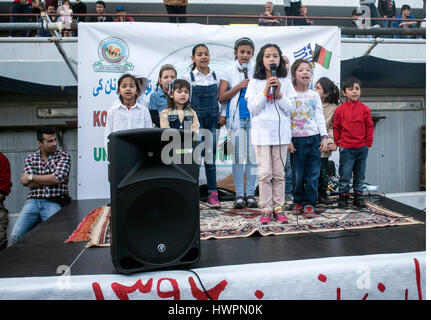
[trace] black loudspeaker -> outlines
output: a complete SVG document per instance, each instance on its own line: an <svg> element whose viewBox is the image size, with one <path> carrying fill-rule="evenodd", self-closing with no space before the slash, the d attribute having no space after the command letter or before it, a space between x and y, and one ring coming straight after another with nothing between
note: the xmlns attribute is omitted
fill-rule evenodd
<svg viewBox="0 0 431 320"><path fill-rule="evenodd" d="M111 257L117 271L127 274L155 269L193 264L199 260L200 254L199 189L199 166L193 159L193 151L197 143L192 132L174 129L151 128L122 131L113 133L109 137L108 151L109 167L108 165L111 199Z"/></svg>

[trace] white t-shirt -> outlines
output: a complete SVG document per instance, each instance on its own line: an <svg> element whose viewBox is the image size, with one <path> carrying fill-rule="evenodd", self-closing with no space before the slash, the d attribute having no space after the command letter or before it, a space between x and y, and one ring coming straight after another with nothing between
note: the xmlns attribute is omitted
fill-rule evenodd
<svg viewBox="0 0 431 320"><path fill-rule="evenodd" d="M291 131L290 116L294 106L295 91L289 78L279 78L281 85L281 92L283 96L281 100L275 100L275 104L268 99L263 93L266 85L266 80L251 79L248 85L245 97L248 103L248 107L251 117L251 141L253 145L282 145L291 143Z"/></svg>
<svg viewBox="0 0 431 320"><path fill-rule="evenodd" d="M110 133L119 131L132 129L145 128L152 128L153 126L150 114L147 107L143 106L138 103L134 106L129 109L125 106L118 99L107 112L106 124L105 129L104 138L105 146L107 149L108 137Z"/></svg>
<svg viewBox="0 0 431 320"><path fill-rule="evenodd" d="M305 92L296 92L296 102L291 116L292 130L292 137L305 137L320 134L322 136L327 134L325 121L323 113L323 109L320 97L318 93L310 89Z"/></svg>

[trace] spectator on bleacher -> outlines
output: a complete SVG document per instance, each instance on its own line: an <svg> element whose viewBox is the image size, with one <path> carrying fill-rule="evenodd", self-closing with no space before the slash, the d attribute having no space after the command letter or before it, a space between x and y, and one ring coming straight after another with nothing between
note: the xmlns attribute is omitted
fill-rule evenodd
<svg viewBox="0 0 431 320"><path fill-rule="evenodd" d="M56 8L54 4L52 3L47 6L46 10L43 10L41 13L41 17L39 18L39 22L43 22L44 18L45 15L48 14L51 21L51 22L55 22L57 18L57 16L55 16L56 12ZM51 32L49 30L45 29L40 29L37 35L39 37L49 37L51 36Z"/></svg>
<svg viewBox="0 0 431 320"><path fill-rule="evenodd" d="M57 10L60 15L57 20L63 23L63 25L70 25L72 22L72 16L73 12L71 8L70 1L68 0L63 0L62 5L57 8ZM72 31L70 30L63 30L63 36L66 37L71 37L72 35Z"/></svg>
<svg viewBox="0 0 431 320"><path fill-rule="evenodd" d="M67 152L57 149L57 136L55 128L44 126L37 129L37 142L39 149L34 153L29 154L25 159L24 172L21 176L21 182L25 187L29 188L29 193L11 233L10 241L12 245L17 243L24 235L42 221L45 221L56 213L71 200L68 195L68 188L69 176L71 165L71 157Z"/></svg>
<svg viewBox="0 0 431 320"><path fill-rule="evenodd" d="M75 14L86 14L87 12L87 7L85 3L80 0L76 0L75 4L72 5L72 9ZM78 23L81 22L85 22L85 16L81 16L79 17L74 17L74 22Z"/></svg>
<svg viewBox="0 0 431 320"><path fill-rule="evenodd" d="M163 3L166 9L168 15L169 14L179 14L183 15L186 14L188 2L188 0L163 0ZM169 22L172 23L176 23L178 19L179 24L180 23L186 23L188 18L184 17L169 17Z"/></svg>
<svg viewBox="0 0 431 320"><path fill-rule="evenodd" d="M360 5L363 6L361 5L367 6L370 10L370 18L379 18L379 17L375 3L376 0L360 0ZM378 21L376 20L371 20L370 22L371 26L379 25Z"/></svg>
<svg viewBox="0 0 431 320"><path fill-rule="evenodd" d="M395 1L393 0L379 0L378 5L378 9L380 14L382 18L394 18L396 15L396 8ZM393 22L389 20L383 20L380 25L384 28L391 28L393 24Z"/></svg>
<svg viewBox="0 0 431 320"><path fill-rule="evenodd" d="M103 16L103 14L106 14L106 5L104 1L99 0L99 1L96 2L96 7L95 5L97 15L99 16L93 16L90 18L90 22L112 22L113 20L111 16Z"/></svg>
<svg viewBox="0 0 431 320"><path fill-rule="evenodd" d="M39 7L39 0L14 0L11 7L10 12L12 14L31 14L33 9ZM30 30L10 30L9 36L14 37L26 37L30 36ZM10 23L18 23L29 22L31 21L30 16L10 16Z"/></svg>
<svg viewBox="0 0 431 320"><path fill-rule="evenodd" d="M133 22L134 20L134 18L129 16L126 16L126 9L123 5L119 5L118 7L117 5L116 12L118 14L123 14L120 16L115 18L114 21L115 22Z"/></svg>
<svg viewBox="0 0 431 320"><path fill-rule="evenodd" d="M307 18L307 13L308 9L307 6L302 6L300 9L300 14L299 16L304 18L299 19L295 19L294 24L295 25L312 25L313 23L313 21Z"/></svg>
<svg viewBox="0 0 431 320"><path fill-rule="evenodd" d="M411 13L411 8L408 4L404 4L401 9L401 13L395 17L397 18L395 19L415 19L415 18ZM417 22L415 21L394 21L393 26L395 28L417 28ZM394 38L413 38L415 37L409 35L403 36L396 35Z"/></svg>
<svg viewBox="0 0 431 320"><path fill-rule="evenodd" d="M343 24L345 27L363 29L365 29L364 18L361 18L362 14L358 11L360 9L354 9L352 12L352 19ZM371 38L371 36L369 35L348 35L342 37L353 38Z"/></svg>
<svg viewBox="0 0 431 320"><path fill-rule="evenodd" d="M282 25L282 20L284 19L278 18L259 18L258 22L259 26L278 26ZM280 13L273 10L274 8L273 4L271 1L267 1L265 5L265 12L261 14L260 15L260 16L265 17L277 16L281 16L281 14Z"/></svg>
<svg viewBox="0 0 431 320"><path fill-rule="evenodd" d="M6 156L0 153L0 251L7 247L7 239L8 221L9 223L8 215L8 211L5 206L4 203L6 196L10 193L12 184L11 179L11 175L10 164Z"/></svg>
<svg viewBox="0 0 431 320"><path fill-rule="evenodd" d="M299 16L300 14L300 9L302 5L301 0L284 0L284 9L286 16ZM287 22L288 25L295 25L295 23L296 19L288 19Z"/></svg>

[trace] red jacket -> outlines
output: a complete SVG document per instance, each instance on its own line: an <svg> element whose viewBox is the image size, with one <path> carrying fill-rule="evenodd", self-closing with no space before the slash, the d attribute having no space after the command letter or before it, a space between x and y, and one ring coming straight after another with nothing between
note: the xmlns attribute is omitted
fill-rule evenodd
<svg viewBox="0 0 431 320"><path fill-rule="evenodd" d="M333 127L334 142L338 146L348 148L359 148L365 146L371 147L373 142L373 135L374 131L373 122L371 116L370 108L363 104L359 100L355 102L347 101L336 109L334 114Z"/></svg>
<svg viewBox="0 0 431 320"><path fill-rule="evenodd" d="M8 160L1 152L0 154L0 192L5 193L3 194L8 195L10 192L12 184L11 181L11 176L10 165Z"/></svg>

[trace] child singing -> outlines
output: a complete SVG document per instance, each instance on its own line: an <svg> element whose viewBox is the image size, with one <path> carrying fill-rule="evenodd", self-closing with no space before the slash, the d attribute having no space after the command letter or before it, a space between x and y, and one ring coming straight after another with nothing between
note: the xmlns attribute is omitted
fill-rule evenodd
<svg viewBox="0 0 431 320"><path fill-rule="evenodd" d="M251 142L255 146L258 169L259 193L259 205L262 210L260 221L263 225L270 222L273 214L279 223L286 223L288 219L283 212L283 206L285 202L285 165L288 145L291 141L290 116L293 109L293 99L295 92L291 82L287 77L288 72L285 66L285 61L282 57L281 49L275 44L267 44L260 49L256 59L255 73L247 88L246 97L251 117Z"/></svg>
<svg viewBox="0 0 431 320"><path fill-rule="evenodd" d="M291 68L292 80L297 96L294 110L291 117L292 125L292 142L289 146L289 152L292 153L292 168L294 172L293 202L294 206L291 214L298 215L302 214L306 218L314 218L316 214L313 207L317 204L318 184L320 173L321 152L327 149L327 131L320 97L316 92L310 89L310 84L312 77L312 70L311 63L304 59L298 59L293 64Z"/></svg>
<svg viewBox="0 0 431 320"><path fill-rule="evenodd" d="M107 114L104 138L105 147L107 147L109 134L119 131L124 130L142 128L151 128L153 127L150 114L147 107L141 105L137 102L139 94L139 83L137 78L130 74L126 73L121 76L118 81L118 87L117 91L119 95L119 99L112 106L108 111Z"/></svg>
<svg viewBox="0 0 431 320"><path fill-rule="evenodd" d="M184 79L188 81L191 85L191 107L196 111L201 129L205 129L210 133L211 137L206 137L204 141L205 145L205 171L208 189L208 204L213 208L220 208L221 206L218 197L215 158L217 147L217 135L216 131L219 125L220 115L218 100L218 89L220 82L215 73L209 66L210 60L210 55L208 47L204 44L196 44L192 50L192 68L190 73L185 75Z"/></svg>
<svg viewBox="0 0 431 320"><path fill-rule="evenodd" d="M257 208L258 205L254 197L255 186L256 182L256 169L254 149L251 145L250 140L250 114L245 96L250 78L254 71L254 65L251 60L254 54L254 42L250 39L245 37L237 40L234 47L235 62L230 68L226 69L221 78L219 90L219 101L223 103L227 102L227 108L226 115L229 120L227 123L228 133L234 141L235 149L235 156L232 165L232 171L235 187L236 196L233 207L237 209L246 207Z"/></svg>

